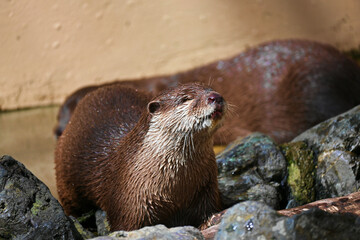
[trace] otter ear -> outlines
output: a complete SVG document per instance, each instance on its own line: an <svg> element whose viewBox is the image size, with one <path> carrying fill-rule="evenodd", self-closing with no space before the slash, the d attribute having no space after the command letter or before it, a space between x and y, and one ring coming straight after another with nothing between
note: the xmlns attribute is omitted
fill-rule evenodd
<svg viewBox="0 0 360 240"><path fill-rule="evenodd" d="M154 113L160 108L160 103L156 101L153 101L148 104L148 109L149 113L153 114Z"/></svg>

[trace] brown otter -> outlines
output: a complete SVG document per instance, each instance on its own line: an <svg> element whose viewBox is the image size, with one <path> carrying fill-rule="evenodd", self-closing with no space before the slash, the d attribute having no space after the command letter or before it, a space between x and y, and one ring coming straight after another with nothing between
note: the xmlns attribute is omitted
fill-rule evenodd
<svg viewBox="0 0 360 240"><path fill-rule="evenodd" d="M138 80L132 83L128 81L124 84L134 84L136 88L148 91L156 91L157 82L163 87L194 81L205 83L211 82L211 87L217 91L223 93L224 98L237 107L233 117L227 119L224 125L215 135L215 144L227 144L238 136L244 136L250 132L259 131L271 136L276 142L280 143L288 141L303 131L320 122L360 104L360 68L356 63L331 46L315 42L303 40L279 40L265 43L250 49L232 58L219 61L178 74ZM59 122L68 122L67 117L59 113ZM64 109L71 109L70 104L66 103L61 108L60 112Z"/></svg>
<svg viewBox="0 0 360 240"><path fill-rule="evenodd" d="M108 86L89 93L77 106L69 123L57 144L55 155L57 188L60 200L67 214L78 215L94 207L99 207L107 212L112 230L133 230L147 225L162 224L169 226L188 225L199 226L212 214L220 210L221 206L217 182L217 167L213 150L213 142L212 135L219 127L228 106L221 95L209 88L196 84L187 84L166 90L147 104L149 97L143 93L116 85Z"/></svg>

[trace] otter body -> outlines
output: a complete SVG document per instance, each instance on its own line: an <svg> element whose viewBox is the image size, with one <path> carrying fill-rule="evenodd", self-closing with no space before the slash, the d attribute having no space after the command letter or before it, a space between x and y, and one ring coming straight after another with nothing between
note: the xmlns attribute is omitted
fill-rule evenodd
<svg viewBox="0 0 360 240"><path fill-rule="evenodd" d="M165 91L148 104L150 97L146 94L116 85L108 86L89 93L76 108L70 122L57 143L55 154L56 176L59 198L67 214L77 216L94 208L101 208L107 212L112 230L133 230L149 225L162 224L169 226L188 225L199 226L210 216L221 209L217 181L217 167L213 150L212 135L219 126L226 111L226 103L220 95L212 90L196 84L189 84Z"/></svg>
<svg viewBox="0 0 360 240"><path fill-rule="evenodd" d="M360 69L357 64L331 46L315 42L303 40L279 40L265 43L250 49L232 58L219 61L178 74L138 80L132 83L128 81L122 84L133 85L134 88L141 89L153 93L163 88L193 81L205 83L210 83L211 87L217 91L222 92L224 96L235 108L234 116L227 119L223 127L215 135L215 144L227 144L239 136L244 136L251 132L257 131L262 132L272 137L276 142L281 143L290 140L305 130L318 123L360 104ZM67 103L61 108L70 108ZM59 115L59 119L67 119Z"/></svg>

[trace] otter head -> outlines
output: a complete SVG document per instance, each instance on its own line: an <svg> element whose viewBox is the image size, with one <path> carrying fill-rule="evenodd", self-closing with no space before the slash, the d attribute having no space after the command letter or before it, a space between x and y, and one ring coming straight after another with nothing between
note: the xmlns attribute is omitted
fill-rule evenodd
<svg viewBox="0 0 360 240"><path fill-rule="evenodd" d="M180 167L185 166L187 161L195 158L206 159L205 154L213 154L213 141L212 136L216 130L221 124L227 109L227 104L221 95L210 88L197 84L185 84L164 91L150 102L147 107L148 111L147 116L149 120L149 127L143 142L144 156L158 159L161 163L161 168L169 168L178 170Z"/></svg>
<svg viewBox="0 0 360 240"><path fill-rule="evenodd" d="M227 108L227 104L221 95L210 88L199 84L187 84L166 90L148 104L148 111L151 115L150 126L150 131L157 131L170 133L171 135L179 137L186 136L190 133L194 138L196 134L205 135L212 135L221 124Z"/></svg>

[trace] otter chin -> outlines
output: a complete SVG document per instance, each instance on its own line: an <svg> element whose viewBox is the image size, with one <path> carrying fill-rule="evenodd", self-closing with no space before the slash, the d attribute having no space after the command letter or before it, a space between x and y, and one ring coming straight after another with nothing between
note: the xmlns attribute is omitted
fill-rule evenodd
<svg viewBox="0 0 360 240"><path fill-rule="evenodd" d="M132 89L114 85L100 88L86 95L77 106L69 123L57 144L55 153L56 175L59 198L67 214L77 216L92 209L100 208L106 211L112 230L132 230L150 225L163 224L169 227L187 225L198 227L213 214L221 210L221 206L217 180L217 166L213 149L213 135L222 123L227 111L227 104L221 95L210 88L199 84L185 84L164 91L151 100L149 95Z"/></svg>

